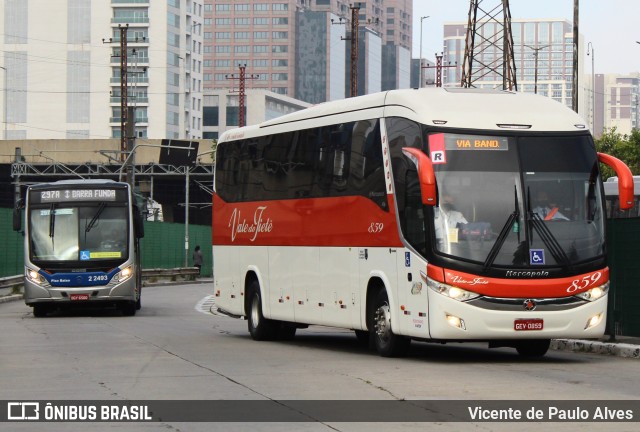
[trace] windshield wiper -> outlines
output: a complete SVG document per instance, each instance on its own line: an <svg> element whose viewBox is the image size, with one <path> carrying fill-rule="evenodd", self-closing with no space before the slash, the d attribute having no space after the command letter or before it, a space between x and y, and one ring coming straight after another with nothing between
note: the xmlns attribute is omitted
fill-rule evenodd
<svg viewBox="0 0 640 432"><path fill-rule="evenodd" d="M49 237L53 239L55 232L55 203L50 204L49 217Z"/></svg>
<svg viewBox="0 0 640 432"><path fill-rule="evenodd" d="M486 272L488 268L492 265L495 260L507 237L511 229L514 224L518 220L520 216L519 205L516 186L514 184L514 212L511 214L502 228L497 238L484 263L483 268L483 272Z"/></svg>
<svg viewBox="0 0 640 432"><path fill-rule="evenodd" d="M529 199L527 202L527 217L529 224L539 235L541 239L552 255L556 262L563 264L566 268L571 268L571 261L558 241L539 215L531 210L530 196L530 192L528 193ZM529 236L529 241L532 241L532 232Z"/></svg>
<svg viewBox="0 0 640 432"><path fill-rule="evenodd" d="M106 203L102 202L101 202L98 209L93 217L85 229L85 233L87 233L93 228L100 216L103 211L106 207Z"/></svg>

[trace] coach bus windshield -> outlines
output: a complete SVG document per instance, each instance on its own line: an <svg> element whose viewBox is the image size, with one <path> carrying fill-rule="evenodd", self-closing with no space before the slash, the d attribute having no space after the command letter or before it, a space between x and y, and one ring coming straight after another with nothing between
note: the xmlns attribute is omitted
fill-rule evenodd
<svg viewBox="0 0 640 432"><path fill-rule="evenodd" d="M128 228L126 207L99 203L83 206L72 206L53 203L41 208L32 208L29 213L30 247L30 259L35 262L50 261L62 261L73 262L78 261L86 263L112 259L126 259L128 255Z"/></svg>
<svg viewBox="0 0 640 432"><path fill-rule="evenodd" d="M429 152L436 174L439 202L434 208L430 226L435 252L482 264L486 267L568 266L601 257L604 253L604 215L597 156L591 139L587 135L547 136L497 136L472 134L429 133L427 137Z"/></svg>

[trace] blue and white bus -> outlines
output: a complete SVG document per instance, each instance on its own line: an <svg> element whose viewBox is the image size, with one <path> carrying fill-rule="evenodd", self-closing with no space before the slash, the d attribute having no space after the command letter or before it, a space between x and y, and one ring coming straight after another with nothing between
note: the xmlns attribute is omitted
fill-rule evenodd
<svg viewBox="0 0 640 432"><path fill-rule="evenodd" d="M42 317L57 308L74 305L110 305L118 307L124 315L133 316L141 306L141 275L139 239L144 236L142 221L131 190L128 184L105 180L66 180L49 183L43 183L30 186L26 191L24 238L25 288L24 297L26 304L33 307L34 317ZM14 229L21 229L21 217L17 212Z"/></svg>

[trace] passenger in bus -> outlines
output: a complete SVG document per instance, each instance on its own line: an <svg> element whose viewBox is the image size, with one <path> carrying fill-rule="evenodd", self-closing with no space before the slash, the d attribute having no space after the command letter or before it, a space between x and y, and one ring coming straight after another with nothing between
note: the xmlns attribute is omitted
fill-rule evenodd
<svg viewBox="0 0 640 432"><path fill-rule="evenodd" d="M550 199L549 196L545 190L541 190L537 192L534 204L533 213L537 214L542 220L570 220L566 216L559 212L559 206L554 202L556 201Z"/></svg>
<svg viewBox="0 0 640 432"><path fill-rule="evenodd" d="M468 222L462 213L455 208L453 195L443 195L442 195L439 208L435 208L434 218L436 238L439 244L447 239L446 243L458 243L458 231L462 226L467 224Z"/></svg>

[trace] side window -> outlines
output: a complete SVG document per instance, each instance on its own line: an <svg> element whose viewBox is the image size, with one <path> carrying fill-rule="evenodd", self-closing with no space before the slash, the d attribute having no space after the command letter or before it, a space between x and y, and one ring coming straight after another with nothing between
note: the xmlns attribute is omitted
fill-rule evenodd
<svg viewBox="0 0 640 432"><path fill-rule="evenodd" d="M354 123L352 128L349 188L353 194L365 196L373 201L384 210L388 210L385 185L379 120L362 120Z"/></svg>
<svg viewBox="0 0 640 432"><path fill-rule="evenodd" d="M361 195L371 200L384 210L388 210L385 185L379 120L373 119L326 126L224 143L218 146L216 168L216 190L223 199L230 202L331 197Z"/></svg>
<svg viewBox="0 0 640 432"><path fill-rule="evenodd" d="M386 122L390 151L392 170L399 221L404 237L420 252L424 254L426 248L424 214L424 208L422 204L417 172L415 166L402 152L403 147L423 148L421 127L417 123L401 118L388 118Z"/></svg>
<svg viewBox="0 0 640 432"><path fill-rule="evenodd" d="M289 166L287 161L292 141L294 138L294 133L289 132L265 137L264 152L264 185L265 193L263 197L258 197L258 199L284 199L288 197L288 176Z"/></svg>
<svg viewBox="0 0 640 432"><path fill-rule="evenodd" d="M232 142L222 143L217 147L215 180L216 182L216 191L222 199L228 202L238 202L241 198L241 189L238 181L239 161L239 155L240 143L234 141Z"/></svg>

